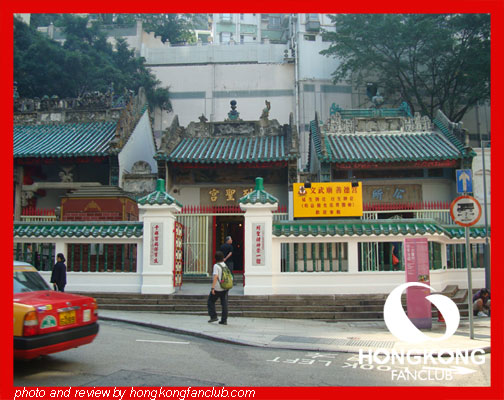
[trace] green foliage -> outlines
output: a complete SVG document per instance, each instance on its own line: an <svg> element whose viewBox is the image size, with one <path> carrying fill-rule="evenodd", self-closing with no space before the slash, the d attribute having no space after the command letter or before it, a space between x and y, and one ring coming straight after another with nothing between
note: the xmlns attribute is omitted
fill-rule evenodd
<svg viewBox="0 0 504 400"><path fill-rule="evenodd" d="M147 32L154 32L155 35L160 37L163 43L168 42L172 44L191 43L195 41L195 37L191 30L201 23L201 17L195 17L199 14L162 14L117 14L116 19L116 23L131 26L135 24L138 19L142 20L143 24L143 29Z"/></svg>
<svg viewBox="0 0 504 400"><path fill-rule="evenodd" d="M382 94L389 103L407 101L412 109L433 117L437 109L441 109L452 121L460 121L468 109L481 102L488 101L490 97L490 16L486 14L341 14L330 17L337 28L335 32L323 32L324 39L332 42L329 48L320 53L337 59L341 62L333 74L335 82L347 80L358 86L363 85L367 82L377 82Z"/></svg>
<svg viewBox="0 0 504 400"><path fill-rule="evenodd" d="M130 50L124 40L118 40L115 48L110 44L97 23L87 27L87 19L65 14L61 20L66 39L63 45L46 37L16 18L14 26L14 79L17 83L18 92L21 97L39 97L56 95L61 98L70 97L77 97L85 92L98 91L105 93L113 86L115 93L121 94L127 91L137 92L141 86L145 88L150 108L161 107L166 110L171 110L168 88L159 87L160 83L146 66L143 58L135 57L134 52Z"/></svg>

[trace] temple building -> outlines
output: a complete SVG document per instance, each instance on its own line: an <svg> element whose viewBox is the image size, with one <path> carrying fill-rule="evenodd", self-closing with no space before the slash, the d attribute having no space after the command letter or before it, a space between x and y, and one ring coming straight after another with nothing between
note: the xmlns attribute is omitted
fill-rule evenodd
<svg viewBox="0 0 504 400"><path fill-rule="evenodd" d="M212 255L222 244L226 236L233 237L235 272L243 271L243 212L239 206L239 200L254 190L255 177L263 177L267 191L279 199L281 217L286 218L293 183L297 181L298 147L297 130L291 113L289 124L280 125L276 119L269 119L270 102L266 101L266 108L257 111L258 119L253 121L242 121L234 99L226 119L219 122L209 122L205 116L201 115L198 122L192 122L186 127L179 125L177 116L162 138L160 148L156 156L159 178L165 179L168 193L184 206L178 219L185 227L185 243L191 243L191 251L187 251L184 272L190 274L207 274L212 263Z"/></svg>
<svg viewBox="0 0 504 400"><path fill-rule="evenodd" d="M440 111L433 121L418 114L412 115L407 105L404 103L397 109L384 108L344 110L333 105L330 117L324 122L319 120L318 113L311 123L311 136L310 157L308 168L314 180L319 182L356 181L362 182L364 211L382 211L376 218L386 218L394 217L410 218L415 217L415 211L423 210L448 209L450 203L456 195L455 169L470 168L475 153L464 144L464 132L459 124L452 123ZM451 223L448 219L442 223ZM394 210L393 215L387 212Z"/></svg>
<svg viewBox="0 0 504 400"><path fill-rule="evenodd" d="M123 96L95 93L85 95L78 99L45 98L41 99L15 99L14 122L14 219L27 221L54 220L138 220L138 212L135 197L153 191L158 167L154 157L156 149L145 95L142 88L136 97L128 93Z"/></svg>
<svg viewBox="0 0 504 400"><path fill-rule="evenodd" d="M475 152L464 144L466 136L461 124L451 123L440 110L433 122L427 117L421 117L418 113L413 116L407 104L403 103L399 108L341 109L333 104L328 120L321 122L317 113L311 124L311 138L308 169L311 180L315 182L351 182L362 185L362 214L354 218L362 220L382 220L391 219L391 224L407 224L409 219L421 225L430 220L446 226L453 224L449 209L451 201L457 196L456 169L470 169ZM400 262L392 266L393 255L402 260L403 244L391 242L379 244L362 244L358 252L364 269L377 263L390 269L403 267ZM441 264L442 255L440 247L431 243L432 264ZM455 265L455 251L450 246L447 257L448 264ZM482 258L482 253L477 250L476 258ZM336 222L337 218L329 218L328 222Z"/></svg>

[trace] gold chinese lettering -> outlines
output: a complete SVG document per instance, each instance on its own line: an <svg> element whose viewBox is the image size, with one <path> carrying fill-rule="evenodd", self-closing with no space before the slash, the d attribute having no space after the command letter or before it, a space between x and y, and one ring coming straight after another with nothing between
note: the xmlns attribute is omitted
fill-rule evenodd
<svg viewBox="0 0 504 400"><path fill-rule="evenodd" d="M226 201L235 201L234 195L236 192L236 190L234 189L226 189L225 196L226 194Z"/></svg>
<svg viewBox="0 0 504 400"><path fill-rule="evenodd" d="M210 195L210 199L212 202L216 202L218 198L218 193L219 195L220 191L214 188L208 192Z"/></svg>

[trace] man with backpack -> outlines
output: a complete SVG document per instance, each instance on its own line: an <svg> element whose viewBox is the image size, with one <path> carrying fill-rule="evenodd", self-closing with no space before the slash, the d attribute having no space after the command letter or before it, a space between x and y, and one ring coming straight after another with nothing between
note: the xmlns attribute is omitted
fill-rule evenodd
<svg viewBox="0 0 504 400"><path fill-rule="evenodd" d="M224 254L220 251L216 251L215 256L215 260L216 262L213 267L213 275L211 292L210 292L207 304L208 308L208 313L210 317L209 323L218 321L215 303L220 298L222 309L221 321L218 324L227 325L228 307L228 292L233 283L232 275L224 261Z"/></svg>

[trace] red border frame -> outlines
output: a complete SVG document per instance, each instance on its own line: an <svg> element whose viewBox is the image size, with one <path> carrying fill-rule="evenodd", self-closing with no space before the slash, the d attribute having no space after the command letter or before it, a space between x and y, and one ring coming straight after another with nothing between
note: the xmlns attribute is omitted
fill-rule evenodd
<svg viewBox="0 0 504 400"><path fill-rule="evenodd" d="M474 225L480 220L482 213L482 208L480 204L474 197L467 195L462 195L464 196L460 196L453 200L450 206L450 214L453 221L458 225L465 227L469 227ZM463 199L465 198L470 199L474 201L478 207L479 212L476 220L470 223L463 223L456 220L453 209L454 209L455 205L459 200Z"/></svg>
<svg viewBox="0 0 504 400"><path fill-rule="evenodd" d="M4 260L9 266L12 259L12 214L12 175L13 171L12 144L13 72L12 60L13 48L12 39L13 31L12 12L191 12L309 12L330 13L344 12L351 13L492 13L492 68L491 72L492 88L492 128L494 132L493 177L503 176L504 166L498 162L498 149L503 148L501 133L504 129L504 121L500 116L503 105L503 62L504 2L500 0L447 0L440 2L436 0L410 1L391 0L354 2L330 2L326 0L316 3L297 0L291 0L243 2L218 0L212 3L199 0L182 4L157 0L141 3L111 0L107 2L90 0L85 3L78 3L59 0L44 2L29 0L22 2L5 0L0 4L1 14L0 28L3 54L1 60L3 78L0 82L2 98L2 125L4 133L0 162L6 179L4 195L1 199L4 222L4 240L0 242L2 254L7 255ZM504 399L503 381L503 340L504 303L502 290L493 290L492 341L491 386L462 388L454 387L434 388L420 387L351 387L293 388L278 387L256 388L256 399L332 399L342 396L357 397L366 396L371 399L416 398L424 400L429 398L442 399ZM12 344L12 322L9 305L12 301L11 269L7 268L1 280L4 290L0 291L0 304L8 306L0 334L3 351L1 359L2 368L0 394L0 400L13 399ZM494 268L492 275L493 286L497 288L503 284L503 268ZM498 245L504 237L500 229L493 229L492 241ZM500 222L501 212L495 205L492 209L492 222ZM496 184L492 191L494 197L499 200L502 189Z"/></svg>

